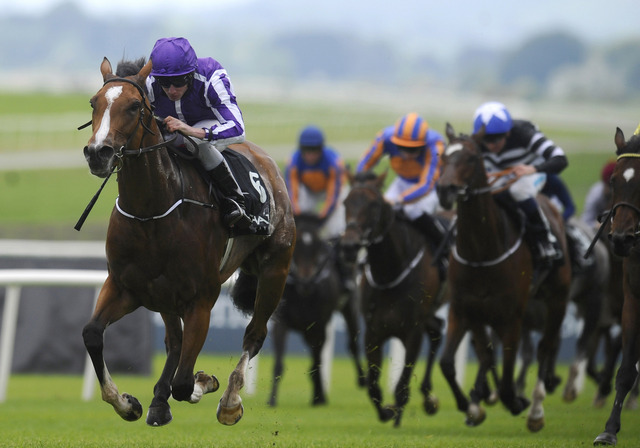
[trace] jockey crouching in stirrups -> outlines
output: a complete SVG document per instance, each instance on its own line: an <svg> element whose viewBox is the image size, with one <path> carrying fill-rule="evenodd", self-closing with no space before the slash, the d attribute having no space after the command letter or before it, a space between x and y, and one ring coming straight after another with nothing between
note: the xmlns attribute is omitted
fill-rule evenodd
<svg viewBox="0 0 640 448"><path fill-rule="evenodd" d="M394 205L396 209L402 209L407 218L412 222L427 236L427 240L432 244L434 253L440 247L446 233L443 225L433 216L439 207L439 201L434 187L439 176L441 163L440 158L445 146L444 139L436 130L430 129L428 123L416 113L409 113L399 119L395 125L386 128L379 132L368 151L363 154L357 168L358 172L367 171L373 168L386 154L389 158L391 167L397 175L385 192L385 198ZM437 261L442 276L446 269L445 248Z"/></svg>
<svg viewBox="0 0 640 448"><path fill-rule="evenodd" d="M562 149L546 138L534 123L523 120L512 120L510 113L501 102L488 102L483 104L476 110L473 121L473 135L482 136L482 149L486 168L489 173L511 168L517 179L508 189L508 193L526 217L529 233L535 239L534 250L534 257L542 266L549 267L562 261L563 253L556 238L551 231L550 226L536 199L537 195L545 185L547 174L558 174L567 167L568 161Z"/></svg>

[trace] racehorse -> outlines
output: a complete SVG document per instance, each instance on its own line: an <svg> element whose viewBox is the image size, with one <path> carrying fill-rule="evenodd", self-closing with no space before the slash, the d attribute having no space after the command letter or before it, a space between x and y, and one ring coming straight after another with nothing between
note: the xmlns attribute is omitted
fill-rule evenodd
<svg viewBox="0 0 640 448"><path fill-rule="evenodd" d="M446 132L449 142L442 159L442 169L437 188L440 203L447 210L457 203L457 222L455 244L450 255L448 275L450 298L446 344L440 362L442 371L452 390L459 410L466 413L466 425L477 426L485 420L486 414L479 401L488 396L486 376L494 363L486 327L491 327L501 341L503 356L503 365L499 388L500 400L513 415L518 415L530 405L529 399L516 394L514 382L514 367L521 334L524 312L532 290L547 306L545 331L538 347L538 379L533 392L533 403L526 422L530 431L539 431L544 425L544 410L541 404L546 394L544 381L555 360L559 344L559 331L565 314L571 278L571 268L567 262L550 270L546 276L540 275L541 281L534 281L534 265L529 247L523 243L524 223L508 216L506 209L498 205L492 194L495 186L488 181L481 150L483 130L474 138L464 135L456 136L451 125L447 123ZM454 359L458 346L467 331L472 331L474 345L479 361L479 368L470 401L463 393L456 381ZM563 249L567 253L561 216L544 198L539 196L538 201L545 212Z"/></svg>
<svg viewBox="0 0 640 448"><path fill-rule="evenodd" d="M93 134L83 152L92 174L105 179L117 170L118 198L110 219L106 240L108 276L100 292L95 310L83 331L84 342L96 371L103 397L124 420L135 421L141 417L142 407L136 398L126 393L120 395L103 359L103 336L105 328L141 306L161 314L165 326L166 364L156 384L146 420L152 426L165 425L172 420L168 398L197 403L205 393L216 391L219 384L215 377L199 372L194 376L194 364L207 336L211 312L224 282L240 267L246 275L257 275L257 293L246 307L254 312L244 334L241 355L218 405L217 418L221 424L234 425L244 413L240 394L249 360L259 352L267 333L267 322L278 304L284 287L295 242L295 226L285 185L277 165L261 148L249 142L229 146L231 150L243 155L256 166L252 177L268 196L271 214L268 235L248 235L230 238L230 230L222 224L218 202L195 164L169 151L152 111L144 86L151 69L151 60L136 75L120 77L113 74L110 62L105 57L100 67L104 84L91 99Z"/></svg>
<svg viewBox="0 0 640 448"><path fill-rule="evenodd" d="M582 269L573 271L569 300L575 304L578 315L583 321L582 330L576 342L576 354L569 368L569 374L563 392L563 399L568 402L575 401L579 392L579 385L577 381L584 371L598 383L599 379L594 364L594 360L600 335L609 330L613 323L608 312L609 296L610 261L606 244L599 240L594 246L592 251ZM543 331L546 317L546 304L537 300L530 300L525 311L521 344L522 365L516 381L516 386L518 393L524 392L527 369L534 360L534 348L532 333ZM595 236L595 232L577 219L571 218L565 226L571 226L573 232L580 231L590 240ZM549 370L545 383L546 391L552 394L561 381L554 368ZM582 257L584 253L576 253L572 255Z"/></svg>
<svg viewBox="0 0 640 448"><path fill-rule="evenodd" d="M610 415L605 425L605 430L594 439L594 445L616 445L618 433L621 427L620 417L624 401L638 376L636 365L640 359L640 251L636 246L640 221L640 147L640 135L634 134L627 142L621 129L617 128L614 139L616 147L617 161L611 180L612 194L612 207L606 219L610 221L609 238L614 253L623 258L623 278L622 282L624 298L621 323L622 331L622 358L615 382L616 395Z"/></svg>
<svg viewBox="0 0 640 448"><path fill-rule="evenodd" d="M301 334L305 342L311 351L312 361L310 376L313 386L312 405L326 404L326 399L321 365L323 349L327 340L326 329L335 311L340 311L346 323L348 338L348 348L354 361L359 386L364 386L364 373L360 360L358 311L355 294L343 293L341 280L337 265L338 248L320 236L323 221L315 214L300 214L295 216L297 237L289 276L281 301L273 316L270 333L273 340L275 357L271 395L268 403L271 407L276 405L278 388L283 374L286 337L289 330L293 330Z"/></svg>
<svg viewBox="0 0 640 448"><path fill-rule="evenodd" d="M423 406L427 414L435 414L438 408L438 399L433 393L431 377L435 356L441 342L443 321L434 314L441 304L443 288L437 267L432 266L432 252L423 234L408 221L399 219L391 204L386 201L382 193L386 172L378 175L372 172L363 172L355 175L348 173L351 189L345 200L346 228L340 243L347 260L354 261L360 248L366 249L366 261L363 265L358 287L365 324L365 351L367 359L367 386L368 394L382 422L394 419L394 427L400 425L404 408L409 399L409 382L420 351L423 337L426 333L430 339L430 350L427 361L427 367L420 389L424 397ZM403 369L395 389L395 404L384 406L379 381L381 372L384 343L392 337L400 339L406 349Z"/></svg>

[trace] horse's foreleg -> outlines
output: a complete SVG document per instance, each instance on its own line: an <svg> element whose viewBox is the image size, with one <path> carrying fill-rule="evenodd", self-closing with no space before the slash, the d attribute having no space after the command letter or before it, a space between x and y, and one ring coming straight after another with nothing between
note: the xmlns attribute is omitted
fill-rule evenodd
<svg viewBox="0 0 640 448"><path fill-rule="evenodd" d="M148 410L146 423L151 426L161 426L169 423L172 419L172 417L168 400L171 394L171 380L175 373L181 353L182 337L182 329L180 317L161 314L165 327L165 346L167 358L161 375L154 387L154 396Z"/></svg>
<svg viewBox="0 0 640 448"><path fill-rule="evenodd" d="M108 278L99 295L95 310L90 320L83 329L83 335L84 343L92 361L100 386L103 400L112 405L114 409L124 420L131 421L138 420L142 414L142 406L136 398L126 393L120 395L117 388L110 375L103 357L104 331L107 326L135 309L128 301L116 296L115 288Z"/></svg>
<svg viewBox="0 0 640 448"><path fill-rule="evenodd" d="M361 362L360 354L359 335L358 314L354 302L353 296L351 296L341 311L344 318L347 329L348 340L347 342L349 351L353 358L357 374L357 383L359 387L364 387L366 382L365 374Z"/></svg>
<svg viewBox="0 0 640 448"><path fill-rule="evenodd" d="M432 379L432 373L437 353L441 345L443 337L442 330L444 323L440 318L434 316L431 321L432 323L427 327L426 331L429 337L430 344L425 373L420 389L424 397L423 402L423 406L425 411L428 415L432 415L436 414L439 408L439 401L437 397L433 392Z"/></svg>
<svg viewBox="0 0 640 448"><path fill-rule="evenodd" d="M312 399L312 405L321 405L327 403L323 384L321 368L321 355L326 339L324 332L326 327L322 327L322 335L314 334L316 335L305 334L305 339L308 345L310 346L312 354L312 365L309 373L311 378L313 394Z"/></svg>
<svg viewBox="0 0 640 448"><path fill-rule="evenodd" d="M188 401L196 404L204 394L217 390L218 384L217 379L203 374L199 377L194 375L194 367L198 356L205 342L209 327L211 309L209 304L204 302L195 306L184 315L184 328L181 352L176 371L171 383L172 397L178 401Z"/></svg>
<svg viewBox="0 0 640 448"><path fill-rule="evenodd" d="M462 391L456 379L455 360L455 355L459 345L467 330L462 327L458 317L450 307L448 318L448 322L446 342L440 361L441 370L450 387L455 398L458 410L466 413L469 406L469 401Z"/></svg>
<svg viewBox="0 0 640 448"><path fill-rule="evenodd" d="M383 397L379 382L382 368L382 341L378 340L371 340L368 329L365 335L365 350L367 361L367 390L369 397L378 413L379 421L386 422L394 417L395 412L392 408L383 406Z"/></svg>
<svg viewBox="0 0 640 448"><path fill-rule="evenodd" d="M501 401L513 415L518 415L528 407L530 402L526 397L517 395L514 379L516 359L519 346L521 331L520 322L514 322L510 327L505 330L501 336L503 352L503 366L502 377L500 381L499 393Z"/></svg>
<svg viewBox="0 0 640 448"><path fill-rule="evenodd" d="M409 384L420 350L423 335L421 331L416 331L403 341L405 348L405 353L404 366L395 388L395 404L393 408L395 412L394 421L394 427L399 427L404 409L409 400L410 392Z"/></svg>
<svg viewBox="0 0 640 448"><path fill-rule="evenodd" d="M564 318L564 308L566 308L566 303L562 302L559 297L554 297L555 302L551 303L547 302L547 313L545 321L545 328L542 339L540 340L538 348L538 374L536 386L534 388L532 398L532 403L527 420L527 426L530 431L535 432L541 430L544 426L544 413L543 402L546 397L547 390L552 391L557 385L555 374L555 364L560 342L560 330L562 322Z"/></svg>

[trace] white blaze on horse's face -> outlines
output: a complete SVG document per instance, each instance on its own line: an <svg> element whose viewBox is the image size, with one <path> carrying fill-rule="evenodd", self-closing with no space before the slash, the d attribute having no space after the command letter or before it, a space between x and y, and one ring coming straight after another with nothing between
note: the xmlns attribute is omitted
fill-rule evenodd
<svg viewBox="0 0 640 448"><path fill-rule="evenodd" d="M635 174L635 170L632 168L628 168L623 172L623 176L626 181L628 182L633 178Z"/></svg>
<svg viewBox="0 0 640 448"><path fill-rule="evenodd" d="M112 105L117 98L121 95L123 88L122 86L114 86L109 88L105 94L105 97L107 101L107 106L102 117L100 126L98 130L95 134L95 145L99 147L103 146L103 142L106 138L109 132L110 126L110 110Z"/></svg>
<svg viewBox="0 0 640 448"><path fill-rule="evenodd" d="M454 153L463 149L463 145L460 143L455 143L446 147L445 154L447 156L449 156Z"/></svg>

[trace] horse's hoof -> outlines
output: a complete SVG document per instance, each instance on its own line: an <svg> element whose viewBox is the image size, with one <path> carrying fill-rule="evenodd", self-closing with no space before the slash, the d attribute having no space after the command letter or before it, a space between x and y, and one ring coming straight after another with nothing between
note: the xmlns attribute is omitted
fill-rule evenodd
<svg viewBox="0 0 640 448"><path fill-rule="evenodd" d="M528 408L530 404L530 400L525 397L516 397L514 401L514 405L513 406L509 408L512 415L516 416L518 415Z"/></svg>
<svg viewBox="0 0 640 448"><path fill-rule="evenodd" d="M596 395L595 399L594 397L593 406L594 408L599 409L603 408L606 404L606 397L604 397L600 395Z"/></svg>
<svg viewBox="0 0 640 448"><path fill-rule="evenodd" d="M563 395L563 401L570 403L576 400L577 396L577 392L575 388L571 388L569 389L565 389Z"/></svg>
<svg viewBox="0 0 640 448"><path fill-rule="evenodd" d="M494 389L485 400L485 403L490 406L494 406L497 402L498 403L500 398L498 392Z"/></svg>
<svg viewBox="0 0 640 448"><path fill-rule="evenodd" d="M172 421L172 416L169 404L164 404L157 406L149 407L146 420L147 425L155 427L162 426L166 425Z"/></svg>
<svg viewBox="0 0 640 448"><path fill-rule="evenodd" d="M130 405L130 409L124 414L119 414L125 421L129 421L131 422L136 421L141 418L143 411L142 407L138 399L133 396L126 393L122 393L122 398L128 401Z"/></svg>
<svg viewBox="0 0 640 448"><path fill-rule="evenodd" d="M615 434L613 434L606 432L604 432L597 436L593 443L594 446L615 446L617 443L617 438Z"/></svg>
<svg viewBox="0 0 640 448"><path fill-rule="evenodd" d="M314 396L314 398L312 400L312 406L319 406L326 405L327 403L326 397L323 395L321 396Z"/></svg>
<svg viewBox="0 0 640 448"><path fill-rule="evenodd" d="M381 422L385 423L395 418L397 414L397 412L395 408L391 406L386 406L384 407L379 409L379 418Z"/></svg>
<svg viewBox="0 0 640 448"><path fill-rule="evenodd" d="M529 417L527 421L527 427L529 431L534 432L534 433L539 431L543 428L545 423L544 421L544 417L538 418L533 418Z"/></svg>
<svg viewBox="0 0 640 448"><path fill-rule="evenodd" d="M213 375L208 375L203 371L198 371L194 376L195 383L199 383L203 389L203 393L205 394L217 391L219 388L220 384L217 378Z"/></svg>
<svg viewBox="0 0 640 448"><path fill-rule="evenodd" d="M434 395L430 395L424 399L423 406L425 411L427 415L434 415L438 412L439 408L439 399Z"/></svg>
<svg viewBox="0 0 640 448"><path fill-rule="evenodd" d="M221 403L218 404L217 412L216 414L219 422L224 425L230 426L234 425L242 418L244 410L242 403L241 402L237 405L232 407L223 407Z"/></svg>
<svg viewBox="0 0 640 448"><path fill-rule="evenodd" d="M556 375L552 375L552 376L548 378L544 381L545 385L545 388L548 393L553 394L558 385L562 384L562 378Z"/></svg>
<svg viewBox="0 0 640 448"><path fill-rule="evenodd" d="M474 427L478 426L483 423L486 418L486 411L480 406L476 404L471 404L467 410L465 424L470 427Z"/></svg>

